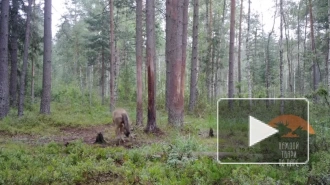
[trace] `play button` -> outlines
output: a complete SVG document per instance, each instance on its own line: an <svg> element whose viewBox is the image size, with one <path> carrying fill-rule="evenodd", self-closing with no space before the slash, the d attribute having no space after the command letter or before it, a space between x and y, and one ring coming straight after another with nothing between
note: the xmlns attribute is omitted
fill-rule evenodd
<svg viewBox="0 0 330 185"><path fill-rule="evenodd" d="M273 135L279 131L276 129L251 116L249 116L249 145L250 147L267 138Z"/></svg>
<svg viewBox="0 0 330 185"><path fill-rule="evenodd" d="M295 98L291 99L285 98L273 98L269 99L261 98L220 98L217 103L217 160L222 164L279 164L283 165L288 164L306 164L309 159L309 136L316 137L315 132L309 124L309 114L308 116L309 105L308 100L303 98ZM280 110L284 102L284 108ZM231 102L232 107L228 106Z"/></svg>

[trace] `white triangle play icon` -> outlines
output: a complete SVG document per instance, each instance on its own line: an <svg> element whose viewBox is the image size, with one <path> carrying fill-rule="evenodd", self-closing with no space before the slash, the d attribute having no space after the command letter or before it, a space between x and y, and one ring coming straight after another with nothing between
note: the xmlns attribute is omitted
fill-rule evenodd
<svg viewBox="0 0 330 185"><path fill-rule="evenodd" d="M249 145L250 147L263 140L269 137L278 132L279 131L270 126L251 116L249 116Z"/></svg>

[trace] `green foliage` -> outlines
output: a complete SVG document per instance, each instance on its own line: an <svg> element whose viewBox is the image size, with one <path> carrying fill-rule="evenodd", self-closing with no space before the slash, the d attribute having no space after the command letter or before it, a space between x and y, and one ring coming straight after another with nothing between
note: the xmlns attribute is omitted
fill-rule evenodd
<svg viewBox="0 0 330 185"><path fill-rule="evenodd" d="M328 96L328 91L323 87L321 87L317 89L316 94L317 95L324 97Z"/></svg>
<svg viewBox="0 0 330 185"><path fill-rule="evenodd" d="M242 166L235 169L232 174L233 178L232 177L233 182L244 185L254 184L254 183L258 182L258 184L262 184L269 185L276 184L276 179L275 181L272 177L273 175L277 175L273 172L274 169L268 166L269 167L262 168L251 166L246 166L248 167Z"/></svg>
<svg viewBox="0 0 330 185"><path fill-rule="evenodd" d="M53 142L46 144L39 143L34 145L23 144L18 141L7 141L1 140L0 149L0 184L77 184L81 183L96 184L98 180L103 179L105 184L219 184L306 184L309 177L317 184L327 182L329 161L328 148L323 146L329 146L321 142L328 141L330 137L325 128L329 126L329 120L324 116L328 109L324 107L311 105L311 123L316 133L316 138L311 137L311 147L312 151L309 165L300 165L296 167L281 167L274 165L220 165L212 158L202 156L198 157L193 154L216 150L214 145L216 141L211 138L202 138L196 135L202 130L211 127L215 128L216 117L211 115L204 118L197 118L193 116L186 116L187 123L181 131L168 128L164 130L168 134L160 143L147 144L135 149L127 149L120 147L107 147L91 146L79 141L70 142L67 146ZM0 122L0 130L14 134L24 133L46 135L56 132L60 127L93 125L109 122L111 117L108 112L108 107L96 106L92 109L75 102L69 96L63 103L54 102L52 106L53 113L49 116L38 115L36 107L33 112L28 111L21 119L14 119L15 113L11 112L10 116ZM222 125L220 133L230 134L230 127L225 123L233 122L242 123L241 119L224 118L220 120ZM243 124L237 124L232 131L237 142L241 142L239 137L249 129ZM235 143L221 143L230 145L235 153ZM166 119L160 111L159 120ZM224 146L223 151L230 150L229 146ZM140 135L147 140L152 136ZM314 141L319 147L313 149ZM131 104L129 108L135 105Z"/></svg>
<svg viewBox="0 0 330 185"><path fill-rule="evenodd" d="M311 156L311 171L309 172L309 176L312 178L315 183L322 184L329 184L330 182L330 174L329 176L330 170L329 168L330 164L330 156L329 152L325 151L321 151L316 153Z"/></svg>
<svg viewBox="0 0 330 185"><path fill-rule="evenodd" d="M111 115L109 111L108 107L99 105L97 106L83 105L77 102L67 100L67 102L63 103L57 103L55 102L51 104L52 110L52 115L43 115L39 114L38 104L31 105L32 107L32 111L26 109L23 117L17 118L17 110L11 110L10 115L0 121L0 131L3 131L11 135L16 134L35 134L39 135L46 134L52 134L57 133L60 127L69 127L86 126L95 125L106 124L111 122Z"/></svg>
<svg viewBox="0 0 330 185"><path fill-rule="evenodd" d="M50 143L47 145L38 147L34 147L34 150L20 146L16 146L15 148L9 147L0 148L0 162L1 160L0 174L1 184L46 184L50 183L71 184L84 181L89 174L93 174L97 171L101 172L112 167L113 163L109 162L110 154L106 160L99 160L95 154L95 153L104 152L104 149L96 149L87 146L78 141L70 144L67 148L63 145L55 143Z"/></svg>
<svg viewBox="0 0 330 185"><path fill-rule="evenodd" d="M266 93L266 88L263 86L257 86L259 87L255 88L253 93L253 97L258 98L267 98Z"/></svg>
<svg viewBox="0 0 330 185"><path fill-rule="evenodd" d="M311 123L314 129L316 134L310 137L310 152L312 153L325 151L329 151L330 149L330 134L328 131L330 126L330 122L329 118L324 118L320 117L316 118L312 115L313 117L311 118L312 122ZM321 112L322 112L322 109L317 109Z"/></svg>
<svg viewBox="0 0 330 185"><path fill-rule="evenodd" d="M211 115L216 107L215 104L210 104L208 101L206 96L201 96L197 99L196 104L194 110L193 109L192 115L195 115L195 117L202 117ZM185 102L189 102L188 96L186 96ZM188 110L188 103L184 104L186 105L185 110Z"/></svg>
<svg viewBox="0 0 330 185"><path fill-rule="evenodd" d="M187 136L189 137L182 137L178 136L177 138L172 141L172 143L166 152L168 157L167 160L167 164L175 167L184 165L192 161L196 160L192 155L193 150L194 151L198 151L202 148L196 139L193 137Z"/></svg>
<svg viewBox="0 0 330 185"><path fill-rule="evenodd" d="M131 66L125 65L123 71L120 75L119 85L118 89L119 99L121 102L126 101L132 102L135 101L136 97L136 93L133 93L136 88L135 82L136 83L135 79L135 75L131 75L135 73L133 67Z"/></svg>

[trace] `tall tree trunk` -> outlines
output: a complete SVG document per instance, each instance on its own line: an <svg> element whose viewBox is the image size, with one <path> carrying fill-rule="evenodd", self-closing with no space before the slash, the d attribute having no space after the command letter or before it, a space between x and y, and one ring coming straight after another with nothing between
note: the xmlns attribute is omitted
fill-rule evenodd
<svg viewBox="0 0 330 185"><path fill-rule="evenodd" d="M246 53L248 73L248 97L251 98L252 98L252 76L251 71L252 73L250 58L250 46L249 42L250 32L250 20L251 4L251 0L248 0L248 11L247 24L247 28L246 45ZM250 109L252 105L252 100L250 100Z"/></svg>
<svg viewBox="0 0 330 185"><path fill-rule="evenodd" d="M101 93L102 101L102 105L105 105L105 63L104 59L105 61L104 56L104 47L102 44L101 59L102 60L101 63L102 63L101 66Z"/></svg>
<svg viewBox="0 0 330 185"><path fill-rule="evenodd" d="M213 40L212 42L211 59L211 100L212 104L216 103L215 97L216 99L215 88L216 88L215 81L216 72L215 69L216 53L216 44Z"/></svg>
<svg viewBox="0 0 330 185"><path fill-rule="evenodd" d="M328 92L330 92L330 26L328 29L328 56L327 69L328 69L327 71L328 75L327 74L328 81L328 85L327 83L328 88ZM328 25L330 25L330 0L328 0Z"/></svg>
<svg viewBox="0 0 330 185"><path fill-rule="evenodd" d="M221 73L220 64L222 60L222 55L220 54L223 49L223 46L224 48L226 43L224 39L224 34L220 34L219 43L220 43L219 46L218 52L219 58L218 58L216 66L217 66L217 72L220 74L216 74L216 90L215 94L216 96L220 96L221 94L221 84L222 86L221 77ZM223 3L223 7L221 20L220 29L220 33L223 33L225 21L226 12L226 0L224 0Z"/></svg>
<svg viewBox="0 0 330 185"><path fill-rule="evenodd" d="M5 117L8 114L9 110L9 92L8 63L8 34L9 4L9 0L2 0L1 4L1 8L0 29L0 48L1 46L0 53L0 119Z"/></svg>
<svg viewBox="0 0 330 185"><path fill-rule="evenodd" d="M213 0L206 0L205 4L206 8L206 20L207 38L207 48L205 61L206 63L205 69L206 73L206 84L207 98L209 102L211 102L212 94L212 82L211 77L212 79L211 64L212 44L212 28L211 19L212 15L211 2Z"/></svg>
<svg viewBox="0 0 330 185"><path fill-rule="evenodd" d="M309 6L310 24L310 30L311 44L313 55L312 60L313 58L313 90L315 91L317 90L319 81L317 80L319 79L318 76L319 72L318 74L319 67L318 64L316 60L316 52L315 41L313 23L312 3L310 0L309 0ZM318 66L318 69L317 68Z"/></svg>
<svg viewBox="0 0 330 185"><path fill-rule="evenodd" d="M93 65L88 65L87 68L87 74L89 74L85 77L89 78L85 81L87 81L87 84L89 92L89 106L91 106L92 102L92 79L93 71L92 73L93 69Z"/></svg>
<svg viewBox="0 0 330 185"><path fill-rule="evenodd" d="M268 37L267 45L266 50L266 76L266 98L270 98L270 66L270 50L269 45L270 47L270 42L272 34L274 31L275 22L277 11L277 0L275 3L275 11L273 19L273 23L272 30L269 32ZM266 106L268 109L270 102L269 100L266 100Z"/></svg>
<svg viewBox="0 0 330 185"><path fill-rule="evenodd" d="M254 53L252 63L251 61L252 66L255 66L256 64L256 62L254 61L258 60L257 55L257 32L258 28L256 26L254 34ZM253 72L252 75L252 79L254 79L255 72ZM253 90L253 86L252 84L252 88Z"/></svg>
<svg viewBox="0 0 330 185"><path fill-rule="evenodd" d="M305 0L306 5L305 3L306 8L305 17L304 34L303 51L303 55L304 59L303 62L302 79L302 95L306 94L305 93L305 73L306 65L307 55L306 57L307 53L307 49L306 45L307 35L308 17L307 18L308 12L308 0Z"/></svg>
<svg viewBox="0 0 330 185"><path fill-rule="evenodd" d="M166 6L171 6L171 9L169 17L171 18L173 22L172 27L166 29L171 29L169 44L170 49L171 47L171 52L169 57L170 61L170 66L171 74L169 78L171 85L169 91L168 120L169 124L177 126L183 126L183 97L181 91L181 75L182 69L181 71L182 65L182 48L183 34L182 36L183 30L183 22L184 0L174 0Z"/></svg>
<svg viewBox="0 0 330 185"><path fill-rule="evenodd" d="M31 61L31 103L34 104L35 100L35 94L34 96L35 92L34 90L35 88L35 60L34 56L32 56Z"/></svg>
<svg viewBox="0 0 330 185"><path fill-rule="evenodd" d="M155 8L154 0L147 0L146 3L146 35L147 39L146 44L147 48L146 49L147 62L148 74L148 115L147 124L145 130L145 132L152 132L156 131L157 127L156 122L156 112L155 99L156 91L155 93L156 87L155 89L156 84L155 77L155 61L154 63L156 53L155 46L156 48L155 37L155 12L154 8Z"/></svg>
<svg viewBox="0 0 330 185"><path fill-rule="evenodd" d="M51 27L52 23L52 0L45 0L44 11L44 46L43 67L43 77L42 90L42 94L40 108L40 113L45 114L50 114L51 91L51 66L52 46L52 31Z"/></svg>
<svg viewBox="0 0 330 185"><path fill-rule="evenodd" d="M292 78L292 67L290 55L291 55L289 39L289 33L288 24L286 20L284 15L283 14L284 29L286 42L286 46L287 52L286 51L287 56L288 68L288 77L290 92L293 93Z"/></svg>
<svg viewBox="0 0 330 185"><path fill-rule="evenodd" d="M142 92L143 94L142 87L142 60L142 49L143 45L142 34L142 0L136 0L136 64L137 78L136 76L137 82L137 95L136 114L136 124L139 125L143 125L143 101Z"/></svg>
<svg viewBox="0 0 330 185"><path fill-rule="evenodd" d="M115 54L114 71L114 101L116 102L118 98L118 80L117 80L119 75L120 69L120 65L121 59L119 53L120 55L120 51L117 50L117 44L115 44ZM117 43L116 41L115 39L115 43Z"/></svg>
<svg viewBox="0 0 330 185"><path fill-rule="evenodd" d="M184 101L185 82L186 61L187 45L187 40L188 22L188 14L189 0L184 0L183 9L183 20L182 25L183 23L182 40L182 59L181 76L181 95L183 98Z"/></svg>
<svg viewBox="0 0 330 185"><path fill-rule="evenodd" d="M74 73L71 75L75 77L78 69L79 51L79 46L78 42L79 38L77 32L72 32L75 34L73 35L74 41L74 47L73 64L73 69L72 73ZM73 1L70 2L73 2L74 9L73 16L74 20L73 25L76 25L78 20L77 3ZM86 70L87 72L87 69ZM87 79L87 76L86 77Z"/></svg>
<svg viewBox="0 0 330 185"><path fill-rule="evenodd" d="M210 42L209 41L210 47L208 61L210 62L209 67L210 65L209 70L210 68L208 75L209 73L210 92L209 90L210 101L211 103L214 102L215 95L213 94L214 90L214 58L215 50L214 45L215 45L213 41L213 13L212 6L213 8L212 1L213 0L209 0L209 32L210 38L209 36Z"/></svg>
<svg viewBox="0 0 330 185"><path fill-rule="evenodd" d="M30 41L30 37L31 19L31 14L32 0L29 0L28 3L27 15L26 24L25 41L24 46L23 63L21 76L20 85L19 102L18 111L18 115L19 117L23 116L24 108L25 90L25 81L27 69L28 59Z"/></svg>
<svg viewBox="0 0 330 185"><path fill-rule="evenodd" d="M279 43L280 47L280 97L282 98L284 97L283 90L283 0L280 0L280 39ZM285 101L281 100L281 104L280 109L281 114L285 113L284 112L284 102Z"/></svg>
<svg viewBox="0 0 330 185"><path fill-rule="evenodd" d="M196 104L197 94L198 71L198 38L199 18L199 0L194 0L193 21L193 32L192 51L191 72L190 87L189 112L192 112L194 109Z"/></svg>
<svg viewBox="0 0 330 185"><path fill-rule="evenodd" d="M297 32L298 36L297 39L297 45L298 49L297 54L297 70L296 79L299 79L297 86L298 84L298 90L300 95L302 95L301 92L301 72L300 55L300 31L301 33L300 28L300 15L298 12L297 18ZM301 9L301 2L300 1L298 7L298 11L299 13Z"/></svg>
<svg viewBox="0 0 330 185"><path fill-rule="evenodd" d="M229 58L229 65L228 90L228 98L233 98L234 96L234 50L235 32L235 14L236 4L235 0L231 0L231 9L230 28L230 39ZM233 101L231 100L229 100L229 108L232 109L233 105Z"/></svg>
<svg viewBox="0 0 330 185"><path fill-rule="evenodd" d="M238 93L240 98L241 94L241 49L242 33L242 26L243 10L243 0L241 0L240 7L240 14L239 27L238 46L239 44L238 49L238 62L237 60L238 64Z"/></svg>
<svg viewBox="0 0 330 185"><path fill-rule="evenodd" d="M115 108L115 91L114 93L115 87L115 55L114 30L114 13L113 15L114 7L113 0L109 0L110 12L110 111L112 112Z"/></svg>
<svg viewBox="0 0 330 185"><path fill-rule="evenodd" d="M165 51L166 69L166 74L165 101L165 109L168 109L169 103L169 94L170 94L169 90L171 86L170 75L171 77L171 66L170 68L171 63L170 54L171 56L173 51L174 52L173 48L170 48L170 40L173 39L173 32L172 28L175 23L172 17L170 17L173 8L172 5L172 1L174 0L166 0L166 29L165 27L166 35Z"/></svg>
<svg viewBox="0 0 330 185"><path fill-rule="evenodd" d="M35 53L33 52L35 54L32 54L31 59L31 90L30 88L31 92L31 103L34 104L35 100L35 62L36 58L37 58ZM33 0L33 5L31 6L33 6L31 19L32 25L32 31L33 33L33 29L35 26L35 18L34 20L35 14L35 10L36 4L35 0Z"/></svg>
<svg viewBox="0 0 330 185"><path fill-rule="evenodd" d="M17 106L17 83L18 81L17 72L18 48L18 9L19 7L18 0L13 0L12 3L12 14L11 41L11 46L10 50L11 62L10 86L9 90L10 98L10 106L15 107Z"/></svg>

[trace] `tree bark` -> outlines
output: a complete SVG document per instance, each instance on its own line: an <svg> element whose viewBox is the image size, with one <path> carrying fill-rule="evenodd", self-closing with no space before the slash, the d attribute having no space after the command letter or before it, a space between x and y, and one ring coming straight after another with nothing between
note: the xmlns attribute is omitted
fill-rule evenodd
<svg viewBox="0 0 330 185"><path fill-rule="evenodd" d="M280 0L280 39L279 43L280 47L280 97L282 98L284 97L283 88L283 0ZM281 114L285 113L284 112L284 102L285 101L281 100L281 104L280 109Z"/></svg>
<svg viewBox="0 0 330 185"><path fill-rule="evenodd" d="M165 109L168 109L169 103L169 90L171 86L170 82L171 71L170 67L171 63L170 64L171 58L170 60L170 55L174 55L171 53L174 52L173 48L170 48L170 40L174 39L172 31L173 32L172 28L175 22L171 16L173 10L172 3L173 0L166 0L166 30L165 28L166 34L165 53L166 67L166 77L165 100Z"/></svg>
<svg viewBox="0 0 330 185"><path fill-rule="evenodd" d="M31 96L31 104L33 105L35 101L35 63L36 55L33 51L34 54L32 54L31 59L31 90L30 88ZM36 14L35 11L36 4L35 0L33 0L33 8L31 13L32 13L31 17L32 31L33 33L33 27L35 27L35 20L34 18Z"/></svg>
<svg viewBox="0 0 330 185"><path fill-rule="evenodd" d="M117 48L117 40L115 40L115 53L114 70L114 99L115 105L118 99L118 79L117 81L119 74L120 70L120 66L121 60L119 53L120 55L120 51Z"/></svg>
<svg viewBox="0 0 330 185"><path fill-rule="evenodd" d="M218 58L216 66L217 70L216 68L217 71L215 79L216 83L215 94L216 96L220 96L221 92L220 93L221 89L220 85L221 86L222 84L221 79L221 67L220 63L222 62L221 58L221 54L220 54L223 49L223 48L225 45L224 34L220 34L219 42L220 44L218 51ZM226 0L224 0L223 3L223 7L221 20L220 29L220 33L223 33L225 21L226 12Z"/></svg>
<svg viewBox="0 0 330 185"><path fill-rule="evenodd" d="M193 8L194 6L193 15L193 36L192 47L191 72L190 87L189 112L192 112L194 109L196 104L197 94L198 71L198 42L199 14L199 0L194 0L194 3Z"/></svg>
<svg viewBox="0 0 330 185"><path fill-rule="evenodd" d="M328 88L328 92L330 92L330 26L328 29L328 56L327 67L328 71L327 69L328 76L327 74L328 81L328 85L327 83ZM328 0L328 25L330 25L330 0Z"/></svg>
<svg viewBox="0 0 330 185"><path fill-rule="evenodd" d="M211 67L211 62L212 44L212 36L211 19L212 15L210 1L211 3L211 0L207 0L205 1L206 15L205 17L206 21L207 39L207 48L205 62L206 63L205 67L206 75L206 88L207 98L209 102L211 102L212 90L211 88L212 84L211 80L212 76Z"/></svg>
<svg viewBox="0 0 330 185"><path fill-rule="evenodd" d="M171 6L171 9L169 17L173 20L173 24L171 24L172 28L168 28L166 24L167 29L171 29L169 44L170 49L171 47L171 52L169 57L171 74L169 78L170 82L169 96L168 115L168 120L169 124L177 126L183 126L183 97L181 91L181 80L182 56L183 26L182 21L183 23L183 10L184 0L174 0L166 6Z"/></svg>
<svg viewBox="0 0 330 185"><path fill-rule="evenodd" d="M229 64L228 89L228 98L233 98L234 96L234 50L235 32L235 14L236 4L235 0L231 0L231 9L230 28L230 39L229 58ZM229 99L228 104L229 108L232 109L233 107L233 101Z"/></svg>
<svg viewBox="0 0 330 185"><path fill-rule="evenodd" d="M34 93L35 95L35 89L34 91L35 87L35 60L33 56L31 59L31 102L33 105L35 101L35 97Z"/></svg>
<svg viewBox="0 0 330 185"><path fill-rule="evenodd" d="M115 108L115 91L114 93L115 87L115 55L114 30L114 13L113 15L114 7L113 0L109 0L110 12L110 112L112 112Z"/></svg>
<svg viewBox="0 0 330 185"><path fill-rule="evenodd" d="M185 82L185 78L186 62L187 44L187 40L188 22L188 14L189 0L184 0L183 9L183 18L182 25L183 23L182 40L182 59L181 76L181 95L184 101Z"/></svg>
<svg viewBox="0 0 330 185"><path fill-rule="evenodd" d="M286 53L287 57L288 69L288 78L290 91L291 93L293 92L292 79L292 68L291 59L290 54L291 56L290 48L289 37L289 33L288 24L286 20L284 14L283 16L284 28L286 43L286 47L287 51Z"/></svg>
<svg viewBox="0 0 330 185"><path fill-rule="evenodd" d="M93 69L93 65L87 65L87 77L86 75L87 80L86 80L87 82L89 98L89 106L91 106L92 102L92 81L93 71L92 73Z"/></svg>
<svg viewBox="0 0 330 185"><path fill-rule="evenodd" d="M252 98L252 79L251 70L250 53L250 47L249 43L250 31L250 20L251 4L251 0L248 0L248 11L247 24L247 28L246 45L246 53L248 73L248 97L251 98ZM250 100L250 109L252 105L252 100Z"/></svg>
<svg viewBox="0 0 330 185"><path fill-rule="evenodd" d="M238 62L237 60L238 66L238 93L240 97L241 95L241 49L242 33L242 25L243 9L243 0L241 0L240 7L240 12L239 29L239 36L238 40L239 44L238 49Z"/></svg>
<svg viewBox="0 0 330 185"><path fill-rule="evenodd" d="M298 79L299 80L297 84L298 85L298 89L300 96L302 95L301 92L301 72L300 51L300 38L301 40L300 33L301 32L300 25L300 14L298 14L297 17L297 35L298 33L297 42L297 50L298 48L297 55L297 70L296 79ZM299 2L298 8L298 12L300 12L301 8L301 2Z"/></svg>
<svg viewBox="0 0 330 185"><path fill-rule="evenodd" d="M312 3L310 0L309 0L309 5L310 29L311 44L313 56L312 58L313 62L313 90L316 91L318 87L319 79L318 74L319 74L317 70L319 70L320 70L318 64L316 60L316 52L315 41L313 23ZM318 66L318 69L317 68Z"/></svg>
<svg viewBox="0 0 330 185"><path fill-rule="evenodd" d="M102 101L102 105L105 105L105 68L104 53L104 47L102 44L101 59L102 61L100 62L102 63L101 66L101 93Z"/></svg>
<svg viewBox="0 0 330 185"><path fill-rule="evenodd" d="M308 19L307 14L308 16L308 0L305 0L306 6L305 4L306 8L305 17L304 36L303 50L303 55L304 59L303 62L302 79L302 93L304 96L305 92L305 68L306 70L307 51L306 43L307 37L307 31Z"/></svg>
<svg viewBox="0 0 330 185"><path fill-rule="evenodd" d="M142 92L143 94L142 79L142 52L143 43L142 36L142 0L136 0L136 5L137 3L136 10L136 58L137 84L137 94L136 121L136 125L143 125L143 101Z"/></svg>
<svg viewBox="0 0 330 185"><path fill-rule="evenodd" d="M156 53L155 49L156 45L155 40L155 7L154 0L146 0L146 35L147 39L146 44L147 48L146 49L147 60L148 76L148 115L147 124L145 130L145 132L149 133L150 132L154 132L157 130L156 119L156 111L155 100L156 90L155 85L156 87L155 72L155 61L154 63Z"/></svg>
<svg viewBox="0 0 330 185"><path fill-rule="evenodd" d="M210 46L208 59L209 65L209 72L206 74L209 74L209 87L210 91L208 93L210 98L210 102L213 103L214 101L215 96L213 92L214 92L214 63L215 51L215 47L214 49L215 43L213 37L213 11L212 6L213 8L212 1L213 0L209 0L209 30L208 28L209 34L209 42Z"/></svg>
<svg viewBox="0 0 330 185"><path fill-rule="evenodd" d="M42 94L40 108L40 113L43 114L50 114L51 91L51 66L52 46L52 31L51 27L52 23L52 0L45 0L44 13L44 46L43 67L43 75Z"/></svg>
<svg viewBox="0 0 330 185"><path fill-rule="evenodd" d="M24 45L23 64L21 78L20 89L19 96L18 111L18 115L19 117L23 116L24 108L25 90L25 80L27 69L28 60L29 54L30 38L31 22L31 14L32 0L29 0L29 4L27 10L26 21L25 40Z"/></svg>
<svg viewBox="0 0 330 185"><path fill-rule="evenodd" d="M17 106L17 87L18 79L17 74L18 66L17 68L18 52L18 9L19 7L18 0L13 0L12 3L12 14L11 41L10 55L11 57L11 66L10 87L9 91L10 97L10 106L15 107Z"/></svg>
<svg viewBox="0 0 330 185"><path fill-rule="evenodd" d="M270 50L269 45L270 47L270 42L271 36L274 31L274 28L275 22L277 11L277 0L275 3L275 11L273 19L273 23L272 30L269 32L268 37L267 45L266 50L266 82L266 98L270 98L270 89L269 91L270 85L270 54ZM270 102L269 100L266 100L266 106L268 109Z"/></svg>
<svg viewBox="0 0 330 185"><path fill-rule="evenodd" d="M9 93L8 62L8 34L9 4L9 0L2 0L1 4L1 8L0 29L0 48L1 46L0 53L0 119L5 117L8 114L9 110Z"/></svg>

